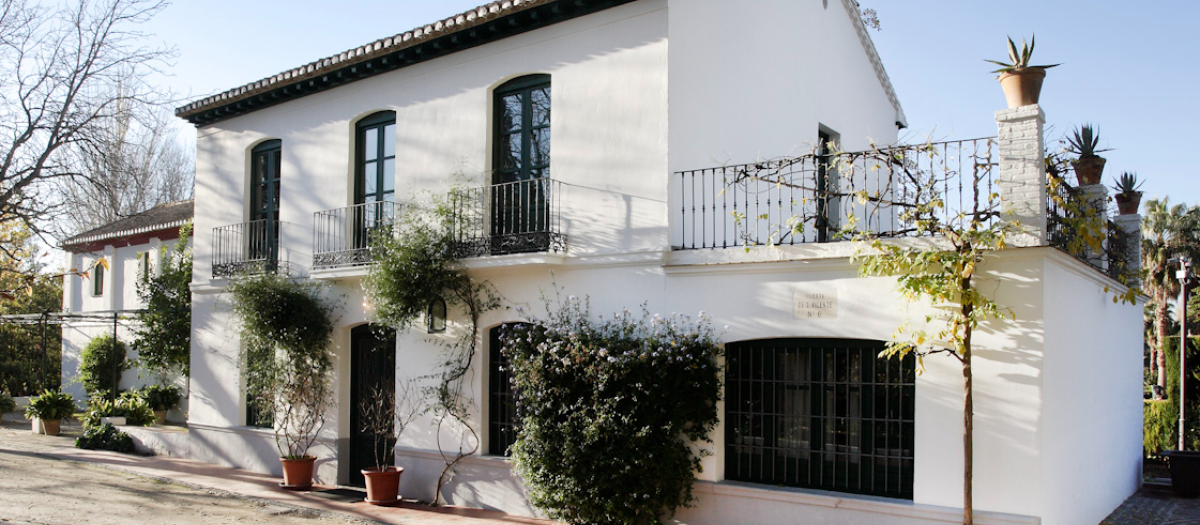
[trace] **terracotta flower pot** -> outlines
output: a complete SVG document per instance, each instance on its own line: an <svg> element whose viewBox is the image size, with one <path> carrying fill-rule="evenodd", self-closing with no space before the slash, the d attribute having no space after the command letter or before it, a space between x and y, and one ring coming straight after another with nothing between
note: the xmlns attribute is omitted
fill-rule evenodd
<svg viewBox="0 0 1200 525"><path fill-rule="evenodd" d="M166 424L166 420L167 410L154 410L155 420L155 424L162 425Z"/></svg>
<svg viewBox="0 0 1200 525"><path fill-rule="evenodd" d="M1162 453L1168 458L1172 482L1172 488L1180 497L1193 498L1200 496L1200 451L1185 451L1169 450Z"/></svg>
<svg viewBox="0 0 1200 525"><path fill-rule="evenodd" d="M1045 67L1025 67L1002 73L998 78L1005 96L1007 104L1010 109L1038 103L1043 82L1046 75Z"/></svg>
<svg viewBox="0 0 1200 525"><path fill-rule="evenodd" d="M398 467L385 467L383 470L372 468L362 470L366 483L367 494L365 501L373 505L386 506L393 506L399 501L398 492L398 484L404 468Z"/></svg>
<svg viewBox="0 0 1200 525"><path fill-rule="evenodd" d="M280 458L283 470L283 480L280 484L281 487L288 490L311 490L313 483L313 474L315 457L309 456L303 458L295 459Z"/></svg>
<svg viewBox="0 0 1200 525"><path fill-rule="evenodd" d="M1099 184L1101 180L1106 159L1098 156L1081 158L1072 162L1079 185L1083 186Z"/></svg>
<svg viewBox="0 0 1200 525"><path fill-rule="evenodd" d="M38 427L35 433L43 433L52 436L58 436L61 432L61 420L47 420L35 419L33 424Z"/></svg>
<svg viewBox="0 0 1200 525"><path fill-rule="evenodd" d="M1138 191L1127 193L1118 193L1114 196L1120 215L1130 215L1137 214L1140 206L1140 202L1143 192Z"/></svg>

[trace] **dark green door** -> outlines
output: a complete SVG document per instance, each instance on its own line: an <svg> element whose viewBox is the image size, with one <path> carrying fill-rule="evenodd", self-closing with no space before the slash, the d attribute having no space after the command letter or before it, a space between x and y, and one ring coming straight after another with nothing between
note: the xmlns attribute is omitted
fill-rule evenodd
<svg viewBox="0 0 1200 525"><path fill-rule="evenodd" d="M349 485L364 486L364 478L360 470L376 466L377 457L385 456L385 464L392 464L392 448L395 442L387 437L377 440L376 433L365 427L364 410L374 399L375 390L381 390L387 393L385 399L389 407L394 405L395 363L396 336L394 330L374 325L362 325L351 330L351 419L349 471Z"/></svg>

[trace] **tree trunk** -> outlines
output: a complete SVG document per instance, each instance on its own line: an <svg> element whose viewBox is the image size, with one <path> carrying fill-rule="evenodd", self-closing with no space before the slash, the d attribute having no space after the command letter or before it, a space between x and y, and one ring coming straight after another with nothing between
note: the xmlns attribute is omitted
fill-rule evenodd
<svg viewBox="0 0 1200 525"><path fill-rule="evenodd" d="M1159 345L1157 355L1157 384L1165 396L1166 388L1166 346L1168 338L1166 335L1169 329L1169 325L1168 298L1164 297L1165 293L1160 292L1155 304L1155 326Z"/></svg>
<svg viewBox="0 0 1200 525"><path fill-rule="evenodd" d="M962 304L962 312L964 319L962 369L964 384L964 424L963 447L964 458L963 485L964 508L963 525L973 525L973 382L972 359L972 330L970 319L973 312L973 304ZM971 279L969 275L961 281L963 292L971 290Z"/></svg>

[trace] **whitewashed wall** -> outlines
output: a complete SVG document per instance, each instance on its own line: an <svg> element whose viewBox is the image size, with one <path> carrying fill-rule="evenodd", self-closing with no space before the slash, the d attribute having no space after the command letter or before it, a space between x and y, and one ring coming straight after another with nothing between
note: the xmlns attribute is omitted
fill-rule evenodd
<svg viewBox="0 0 1200 525"><path fill-rule="evenodd" d="M199 128L196 195L197 255L194 279L192 425L206 460L276 473L268 432L245 428L236 331L221 297L224 281L211 279L211 229L245 220L249 150L265 139L282 139L283 167L281 260L306 267L311 264L312 212L350 205L354 121L381 109L397 112L397 199L423 199L464 177L482 186L489 171L490 89L518 75L547 72L552 78L553 177L563 182L568 253L488 257L468 262L473 277L492 281L510 304L541 312L540 297L557 283L564 293L590 297L595 314L645 306L652 312L710 313L726 342L771 337L839 337L887 340L904 318L921 319L927 310L900 302L889 278L858 279L848 245L671 252L671 171L807 153L821 125L838 132L847 150L895 141L898 115L843 2L755 0L740 3L648 0L626 5ZM1045 425L1047 416L1088 402L1047 382L1064 370L1049 358L1052 338L1077 338L1077 326L1046 330L1060 290L1044 284L1056 267L1079 267L1047 248L1008 252L988 265L983 284L1014 311L1017 322L988 324L977 337L976 504L982 523L1067 523L1096 512L1130 487L1106 485L1082 510L1050 510L1052 497L1080 497L1048 471L1053 454L1068 454L1073 431ZM915 501L909 502L813 491L760 487L723 481L723 427L701 474L699 508L680 513L680 523L954 523L960 513L962 392L958 362L945 357L929 359L917 385ZM481 454L464 462L448 490L451 502L534 515L506 460ZM428 418L411 426L396 448L405 494L430 500L440 465L436 431ZM339 408L349 404L349 333L366 318L355 272L320 272L346 302L335 333ZM397 381L435 372L444 341L465 329L460 311L445 336L413 331L398 336ZM467 392L478 407L472 422L486 451L486 329L523 318L512 308L487 313ZM346 468L335 460L348 447L349 410L332 412L324 434L321 481L345 480ZM795 318L791 303L796 290L832 290L838 297L838 318L814 321ZM1122 449L1120 466L1095 466L1094 479L1129 470L1133 433L1105 443ZM1103 326L1104 330L1125 330L1129 313L1103 305L1094 307L1123 321ZM1109 337L1092 326L1088 341L1136 344L1129 335ZM1099 280L1069 284L1070 293L1098 296ZM1118 412L1097 425L1135 425L1133 412ZM456 436L445 428L443 445Z"/></svg>
<svg viewBox="0 0 1200 525"><path fill-rule="evenodd" d="M164 250L171 250L178 240L161 241L156 237L145 243L115 247L110 245L96 252L65 252L65 266L87 272L88 276L70 275L64 276L63 299L63 311L67 313L83 313L110 314L114 311L141 309L144 305L137 294L137 284L141 270L140 256L150 253L150 272L160 272ZM114 333L111 317L108 321L94 320L69 320L62 325L62 360L61 377L63 389L81 403L88 398L78 378L81 352L93 338ZM158 379L132 367L122 372L119 389L130 389L156 383ZM138 357L132 343L135 337L133 320L120 319L117 324L116 337L127 345L127 361L133 363ZM99 296L93 295L93 283L96 273L93 267L101 256L109 262L109 268L103 272L103 293ZM186 399L181 402L181 409L171 411L167 417L172 421L183 421L187 406ZM185 378L174 378L173 383L185 393L187 386Z"/></svg>

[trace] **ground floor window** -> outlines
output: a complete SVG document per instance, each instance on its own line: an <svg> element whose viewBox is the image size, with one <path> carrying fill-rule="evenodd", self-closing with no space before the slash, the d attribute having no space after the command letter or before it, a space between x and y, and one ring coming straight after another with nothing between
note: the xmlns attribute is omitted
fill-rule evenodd
<svg viewBox="0 0 1200 525"><path fill-rule="evenodd" d="M502 351L503 344L502 339L507 327L513 327L517 324L505 324L490 329L488 369L488 454L506 456L511 454L510 447L515 441L519 425L516 412L516 398L511 383L511 371L506 357Z"/></svg>
<svg viewBox="0 0 1200 525"><path fill-rule="evenodd" d="M887 359L876 357L886 344L882 341L796 338L739 342L726 345L726 479L909 499L913 497L913 459L915 387L915 358Z"/></svg>

